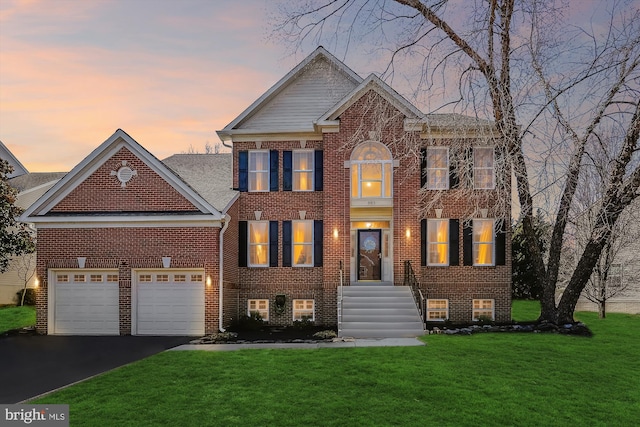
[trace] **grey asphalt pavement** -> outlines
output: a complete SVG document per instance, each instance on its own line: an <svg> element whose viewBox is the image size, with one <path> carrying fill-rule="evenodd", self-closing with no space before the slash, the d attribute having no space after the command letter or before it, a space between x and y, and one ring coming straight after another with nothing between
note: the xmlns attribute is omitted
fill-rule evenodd
<svg viewBox="0 0 640 427"><path fill-rule="evenodd" d="M166 350L189 342L193 337L99 336L56 336L16 335L0 337L0 403L10 404L19 403L52 390L62 387Z"/></svg>

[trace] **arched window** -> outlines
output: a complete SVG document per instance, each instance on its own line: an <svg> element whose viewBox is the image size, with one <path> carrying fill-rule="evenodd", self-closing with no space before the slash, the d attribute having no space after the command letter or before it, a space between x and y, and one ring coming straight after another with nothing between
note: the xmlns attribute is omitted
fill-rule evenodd
<svg viewBox="0 0 640 427"><path fill-rule="evenodd" d="M392 181L393 159L389 150L386 146L378 142L368 141L357 146L352 152L350 164L351 170L351 197L355 199L368 198L392 198Z"/></svg>

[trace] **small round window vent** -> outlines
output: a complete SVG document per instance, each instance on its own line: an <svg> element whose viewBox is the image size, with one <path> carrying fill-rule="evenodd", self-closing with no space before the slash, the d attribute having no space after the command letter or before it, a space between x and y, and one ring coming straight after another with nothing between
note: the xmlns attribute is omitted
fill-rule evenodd
<svg viewBox="0 0 640 427"><path fill-rule="evenodd" d="M122 161L122 165L118 169L117 171L111 171L111 175L116 177L121 184L121 187L126 187L126 185L133 177L137 175L137 171L128 166L126 161Z"/></svg>

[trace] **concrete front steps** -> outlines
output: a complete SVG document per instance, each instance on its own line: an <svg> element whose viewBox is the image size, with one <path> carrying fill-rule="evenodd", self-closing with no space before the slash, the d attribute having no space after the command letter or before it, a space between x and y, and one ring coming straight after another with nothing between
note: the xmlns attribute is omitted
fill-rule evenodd
<svg viewBox="0 0 640 427"><path fill-rule="evenodd" d="M365 338L383 338L416 337L424 334L423 324L412 295L411 290L408 286L353 285L343 287L342 314L342 322L339 326L339 337Z"/></svg>

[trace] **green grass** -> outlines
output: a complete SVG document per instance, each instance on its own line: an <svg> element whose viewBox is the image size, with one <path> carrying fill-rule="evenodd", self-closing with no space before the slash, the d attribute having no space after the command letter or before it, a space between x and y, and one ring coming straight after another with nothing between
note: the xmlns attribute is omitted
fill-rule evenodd
<svg viewBox="0 0 640 427"><path fill-rule="evenodd" d="M34 326L36 322L35 306L24 306L20 307L4 307L0 308L0 334L9 330L16 329L28 326Z"/></svg>
<svg viewBox="0 0 640 427"><path fill-rule="evenodd" d="M595 313L579 313L578 317L594 331L594 338L548 334L521 333L462 336L433 335L425 337L426 347L372 348L344 348L305 350L243 350L235 352L165 352L39 399L35 403L69 403L71 426L144 426L148 425L213 426L255 425L266 426L478 426L635 426L640 418L640 316L613 314L600 321ZM521 320L533 320L537 315L529 303L516 302L514 311Z"/></svg>

